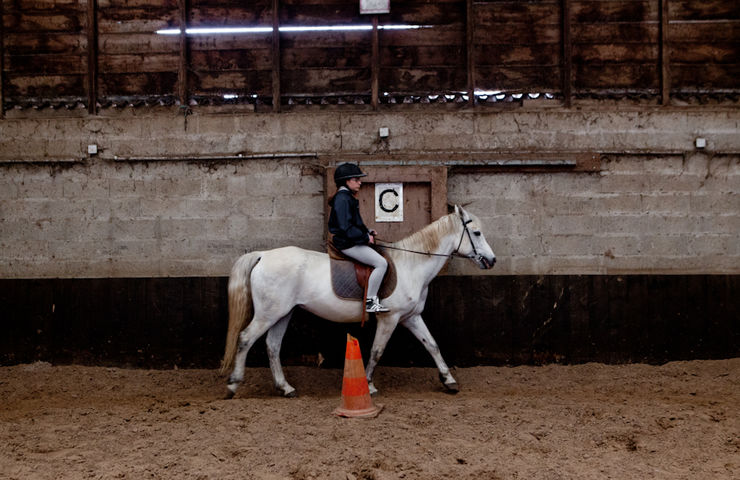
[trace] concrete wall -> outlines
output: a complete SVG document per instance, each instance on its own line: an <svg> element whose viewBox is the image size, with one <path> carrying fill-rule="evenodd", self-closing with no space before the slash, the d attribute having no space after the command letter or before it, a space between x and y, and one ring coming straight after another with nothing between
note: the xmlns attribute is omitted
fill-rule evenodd
<svg viewBox="0 0 740 480"><path fill-rule="evenodd" d="M488 238L500 258L499 273L514 274L609 274L644 273L737 273L740 269L740 156L710 157L706 155L691 154L684 156L605 156L600 174L533 174L455 175L450 178L448 195L451 202L469 203L471 211L480 212L488 227Z"/></svg>
<svg viewBox="0 0 740 480"><path fill-rule="evenodd" d="M324 217L323 166L347 155L370 161L378 155L421 155L441 162L458 152L522 155L551 154L565 159L586 152L601 154L600 173L557 172L544 173L450 171L447 198L454 203L465 204L484 221L485 232L500 260L492 275L659 273L739 274L740 268L740 109L709 107L703 108L584 109L569 111L533 108L507 112L285 113L278 115L199 110L186 118L169 109L109 111L97 117L57 112L9 113L0 126L0 278L226 276L233 261L245 250L292 244L322 250ZM465 275L482 273L456 262L447 273ZM244 154L243 160L215 161L203 157ZM706 137L709 146L701 152L693 148L696 136ZM388 142L377 139L380 126L391 128ZM256 159L248 156L289 154L285 158ZM88 144L98 145L99 154L87 156ZM196 160L162 160L168 157L190 157Z"/></svg>

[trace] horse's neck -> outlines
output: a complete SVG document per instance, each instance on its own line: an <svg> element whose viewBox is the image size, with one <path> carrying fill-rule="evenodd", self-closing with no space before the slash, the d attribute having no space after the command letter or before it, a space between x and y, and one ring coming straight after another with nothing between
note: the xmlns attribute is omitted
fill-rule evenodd
<svg viewBox="0 0 740 480"><path fill-rule="evenodd" d="M441 233L438 238L434 243L435 247L430 249L421 241L417 242L413 242L413 236L397 244L402 245L401 249L412 250L419 253L403 252L403 257L406 261L403 269L408 271L416 279L423 280L425 285L430 283L438 274L447 262L449 257L457 247L457 238L460 232L455 232L453 228L447 233ZM426 255L423 253L431 253L434 255Z"/></svg>

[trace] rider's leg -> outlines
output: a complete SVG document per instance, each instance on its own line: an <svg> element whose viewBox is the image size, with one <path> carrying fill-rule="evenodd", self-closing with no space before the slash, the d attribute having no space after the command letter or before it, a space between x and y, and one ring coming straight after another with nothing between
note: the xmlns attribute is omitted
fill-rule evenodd
<svg viewBox="0 0 740 480"><path fill-rule="evenodd" d="M368 298L377 297L378 292L384 276L387 270L388 264L384 257L367 245L358 245L341 251L344 254L367 265L373 266L373 270L368 281Z"/></svg>

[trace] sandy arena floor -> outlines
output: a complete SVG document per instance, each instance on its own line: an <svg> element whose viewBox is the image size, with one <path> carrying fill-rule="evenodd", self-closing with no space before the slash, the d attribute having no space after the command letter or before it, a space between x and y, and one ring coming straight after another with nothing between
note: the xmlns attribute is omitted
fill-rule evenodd
<svg viewBox="0 0 740 480"><path fill-rule="evenodd" d="M244 385L234 400L224 400L225 381L215 370L154 371L96 367L54 366L44 363L0 368L0 478L5 479L372 479L675 479L740 479L740 357L736 360L677 362L662 366L589 364L576 366L514 367L477 367L455 371L463 390L457 395L443 394L435 369L378 368L375 379L380 392L375 402L386 406L377 419L341 419L330 414L340 401L342 370L288 366L287 377L299 391L298 399L274 397L269 369L248 369Z"/></svg>

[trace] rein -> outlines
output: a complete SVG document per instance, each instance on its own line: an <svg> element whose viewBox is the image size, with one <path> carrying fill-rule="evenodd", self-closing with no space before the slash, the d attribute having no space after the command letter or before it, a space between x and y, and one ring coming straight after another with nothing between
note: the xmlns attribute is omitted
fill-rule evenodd
<svg viewBox="0 0 740 480"><path fill-rule="evenodd" d="M429 256L434 256L450 258L458 257L467 259L471 258L475 258L478 254L467 225L473 221L470 219L466 221L461 218L463 226L463 230L461 233L460 239L457 246L454 251L449 254L440 254L401 248L392 246L387 241L377 238L374 240L387 244L385 245L377 245L378 247L383 248L390 249ZM463 241L464 235L467 233L469 239L475 255L471 256L463 255L458 253Z"/></svg>
<svg viewBox="0 0 740 480"><path fill-rule="evenodd" d="M457 252L454 252L450 254L439 254L428 252L413 250L390 246L387 241L381 239L375 238L376 242L381 242L386 243L385 245L377 244L375 245L381 248L396 250L401 251L418 254L429 256L450 257L454 257ZM457 255L461 257L468 258L461 255Z"/></svg>

